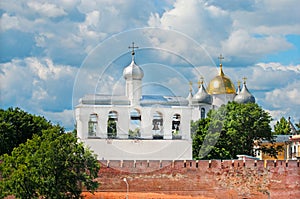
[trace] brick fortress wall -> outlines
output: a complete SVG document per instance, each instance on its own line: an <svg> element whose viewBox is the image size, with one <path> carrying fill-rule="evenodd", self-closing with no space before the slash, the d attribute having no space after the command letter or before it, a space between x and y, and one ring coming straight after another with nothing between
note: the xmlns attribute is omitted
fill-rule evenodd
<svg viewBox="0 0 300 199"><path fill-rule="evenodd" d="M101 166L98 180L100 185L97 191L102 192L126 192L126 184L123 179L126 178L129 185L129 192L145 192L174 194L194 196L204 196L216 198L276 198L300 198L300 161L266 161L244 160L228 160L224 161L216 160L203 160L198 161L190 160L188 161L100 161Z"/></svg>

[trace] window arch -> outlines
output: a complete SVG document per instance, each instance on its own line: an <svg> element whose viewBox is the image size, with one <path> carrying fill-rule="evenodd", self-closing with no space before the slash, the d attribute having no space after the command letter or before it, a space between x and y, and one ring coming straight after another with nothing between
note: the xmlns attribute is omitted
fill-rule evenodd
<svg viewBox="0 0 300 199"><path fill-rule="evenodd" d="M97 134L98 117L98 115L96 113L92 113L94 114L90 114L89 118L88 127L88 137L95 137Z"/></svg>
<svg viewBox="0 0 300 199"><path fill-rule="evenodd" d="M141 127L141 115L139 111L140 110L134 109L132 111L131 109L130 116L130 122L129 127L128 138L139 138L141 135L140 129Z"/></svg>
<svg viewBox="0 0 300 199"><path fill-rule="evenodd" d="M172 120L172 139L181 139L180 126L181 118L180 114L174 114Z"/></svg>
<svg viewBox="0 0 300 199"><path fill-rule="evenodd" d="M200 111L200 118L203 119L205 118L205 113L206 115L205 110L205 108L202 107Z"/></svg>
<svg viewBox="0 0 300 199"><path fill-rule="evenodd" d="M154 112L153 116L152 117L152 131L153 139L163 139L163 117L161 113L159 112Z"/></svg>
<svg viewBox="0 0 300 199"><path fill-rule="evenodd" d="M116 138L117 136L117 129L118 113L115 111L110 111L108 115L107 128L107 137L110 138Z"/></svg>

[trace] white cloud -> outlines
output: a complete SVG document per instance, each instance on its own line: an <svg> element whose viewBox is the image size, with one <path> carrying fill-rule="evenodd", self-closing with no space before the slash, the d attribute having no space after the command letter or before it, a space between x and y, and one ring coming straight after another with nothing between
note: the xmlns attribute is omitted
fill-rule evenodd
<svg viewBox="0 0 300 199"><path fill-rule="evenodd" d="M29 1L27 4L29 8L43 16L52 17L56 17L63 16L67 14L64 10L64 9L54 4L48 3L47 2L43 3L38 2L34 1Z"/></svg>
<svg viewBox="0 0 300 199"><path fill-rule="evenodd" d="M244 76L248 77L248 88L253 91L258 101L274 114L289 114L299 117L299 78L300 65L284 65L280 63L257 63L258 60L271 54L291 50L293 46L285 37L291 34L300 34L298 0L277 1L269 0L254 1L198 0L185 1L181 0L173 1L142 1L130 0L126 1L94 0L51 0L34 1L20 0L14 3L9 0L1 0L1 33L18 30L18 37L11 40L23 41L23 32L29 38L33 38L31 50L24 56L32 55L24 59L22 55L7 62L1 64L0 72L1 90L1 102L6 106L13 105L31 108L46 114L54 118L61 114L65 116L63 120L70 124L67 118L71 109L68 104L72 94L73 83L77 69L70 66L80 66L85 56L98 44L106 41L110 36L136 28L140 28L150 26L179 31L178 34L169 33L164 35L139 34L139 37L120 37L124 40L130 38L130 41L116 42L118 46L107 46L107 50L99 55L95 56L96 67L102 67L102 63L108 63L109 53L117 57L112 51L123 53L127 48L121 48L124 44L128 45L133 39L140 40L143 36L146 41L140 45L151 43L155 47L170 51L161 53L157 58L157 63L181 65L180 59L185 58L197 66L199 70L188 68L179 71L189 81L189 74L192 81L196 82L200 75L204 76L206 83L217 74L218 67L211 66L213 61L220 53L224 53L225 58L224 71L235 83ZM121 78L115 76L121 72L112 71L106 76L102 76L99 81L99 75L96 70L91 72L87 70L81 81L89 81L83 85L81 94L89 88L93 92L98 91L103 93L110 92L112 87L115 92L124 92ZM168 82L169 87L178 83L178 79L173 79ZM185 93L188 86L181 84L180 91ZM186 39L178 38L180 32L186 35ZM227 64L239 66L231 69ZM50 109L56 110L55 115ZM297 64L297 60L290 60ZM193 40L202 46L196 45Z"/></svg>
<svg viewBox="0 0 300 199"><path fill-rule="evenodd" d="M76 68L64 65L55 65L50 58L43 58L29 57L24 59L15 59L10 62L0 64L1 71L0 75L1 95L1 107L13 106L17 106L25 109L31 112L40 114L44 112L48 114L52 110L62 110L66 107L72 107L72 91L74 80L77 70Z"/></svg>
<svg viewBox="0 0 300 199"><path fill-rule="evenodd" d="M147 23L151 26L156 26L173 29L184 33L192 37L202 44L202 43L207 46L211 45L215 46L219 44L215 43L225 38L226 38L231 26L231 21L229 13L211 5L207 5L204 1L195 1L197 0L187 1L179 0L174 3L174 8L168 10L159 18L159 14L152 14Z"/></svg>
<svg viewBox="0 0 300 199"><path fill-rule="evenodd" d="M0 20L1 22L0 30L3 32L10 29L19 29L19 21L17 17L15 16L11 16L6 13L3 13Z"/></svg>
<svg viewBox="0 0 300 199"><path fill-rule="evenodd" d="M273 107L278 108L289 109L287 110L292 111L293 108L298 109L299 112L300 110L300 81L298 80L297 80L283 88L275 88L275 89L271 91L266 93L266 98L265 100L270 103Z"/></svg>
<svg viewBox="0 0 300 199"><path fill-rule="evenodd" d="M228 39L222 42L222 49L226 49L226 53L231 56L235 56L240 54L240 56L244 56L249 59L254 58L256 59L262 55L263 55L275 52L279 49L283 50L291 47L291 43L290 45L284 38L280 37L269 36L260 38L256 38L250 35L247 31L243 30L238 30L233 32L232 32Z"/></svg>

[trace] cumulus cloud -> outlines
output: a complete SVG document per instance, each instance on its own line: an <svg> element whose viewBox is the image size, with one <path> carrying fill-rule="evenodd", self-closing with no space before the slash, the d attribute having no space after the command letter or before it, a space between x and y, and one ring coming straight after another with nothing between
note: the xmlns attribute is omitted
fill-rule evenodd
<svg viewBox="0 0 300 199"><path fill-rule="evenodd" d="M38 13L47 17L56 17L63 16L67 14L64 10L64 9L60 7L57 5L45 2L46 3L42 3L34 1L29 1L27 4L29 8Z"/></svg>
<svg viewBox="0 0 300 199"><path fill-rule="evenodd" d="M217 57L221 52L225 57L224 64L224 71L235 83L244 76L248 77L247 84L259 103L274 115L289 114L299 118L299 69L299 60L290 60L290 64L262 62L263 58L273 55L285 56L284 52L299 48L298 44L287 38L290 34L298 38L300 33L299 13L297 0L278 1L268 0L257 1L247 0L242 1L236 0L231 1L223 0L196 0L186 1L182 0L164 1L131 0L125 1L71 0L49 0L35 1L20 0L14 3L9 0L2 0L1 4L0 49L1 106L19 106L45 114L52 118L59 118L69 125L73 122L67 119L71 114L71 107L73 83L77 69L82 64L84 60L99 43L104 46L100 54L95 54L93 58L93 70L82 70L82 82L87 81L79 88L78 97L82 97L87 92L91 93L96 92L107 93L113 88L115 92L122 93L124 88L121 72L125 62L120 61L111 66L111 71L105 76L101 76L102 72L99 68L104 67L110 61L119 58L127 49L127 45L134 40L140 47L137 59L147 60L141 64L153 63L168 65L182 75L174 79L169 78L168 74L161 78L169 88L177 84L180 78L197 82L200 76L204 76L206 83L218 73L218 62ZM148 31L142 31L138 34L129 30L147 27L158 27L169 31L157 31L152 34ZM183 96L187 93L188 83L177 88ZM142 46L154 48L161 53L155 54L145 50ZM154 73L149 72L144 78L149 82L152 77L156 77ZM188 60L194 67L188 66ZM116 37L126 32L125 36ZM106 42L110 39L115 42ZM197 90L196 83L193 88Z"/></svg>
<svg viewBox="0 0 300 199"><path fill-rule="evenodd" d="M0 75L1 83L0 81L1 89L1 107L16 106L23 108L31 112L41 114L41 112L49 113L50 111L59 112L65 109L72 109L72 92L74 80L77 70L76 68L70 66L54 64L50 58L44 58L28 57L24 59L15 59L10 62L0 64L1 71Z"/></svg>

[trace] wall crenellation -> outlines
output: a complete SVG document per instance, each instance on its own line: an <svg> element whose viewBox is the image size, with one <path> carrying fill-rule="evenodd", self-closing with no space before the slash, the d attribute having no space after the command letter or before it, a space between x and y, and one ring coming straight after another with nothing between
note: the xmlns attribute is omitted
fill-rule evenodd
<svg viewBox="0 0 300 199"><path fill-rule="evenodd" d="M290 168L300 167L300 160L175 160L171 161L167 160L102 160L98 161L103 165L116 169L125 170L129 168L132 169L144 169L146 170L150 168L155 169L160 169L168 166L172 168L178 167L187 168L193 168L197 169L204 168L219 168L221 169L231 167L236 167L259 168L267 168L271 169L278 168L285 168L292 167Z"/></svg>
<svg viewBox="0 0 300 199"><path fill-rule="evenodd" d="M101 185L97 191L114 192L122 192L126 191L126 185L123 179L126 178L132 192L156 192L170 194L204 196L223 199L230 198L271 198L283 198L287 193L290 198L300 198L300 162L296 160L284 161L264 160L175 160L171 161L167 160L102 160L98 162L101 164L98 180Z"/></svg>

